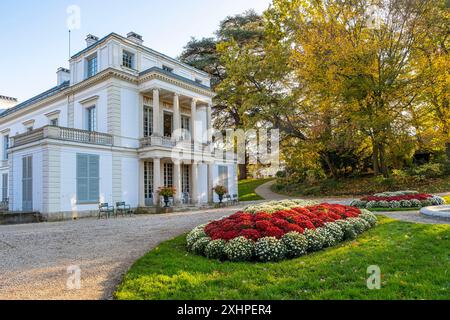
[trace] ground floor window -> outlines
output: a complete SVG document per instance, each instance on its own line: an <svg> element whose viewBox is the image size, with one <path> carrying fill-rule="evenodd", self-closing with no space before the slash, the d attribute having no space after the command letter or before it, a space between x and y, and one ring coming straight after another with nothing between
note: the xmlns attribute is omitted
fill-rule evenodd
<svg viewBox="0 0 450 320"><path fill-rule="evenodd" d="M228 166L219 166L218 168L219 170L218 175L219 181L219 185L225 186L228 190L229 189L228 176Z"/></svg>
<svg viewBox="0 0 450 320"><path fill-rule="evenodd" d="M167 187L172 187L173 185L173 164L171 163L165 163L164 166L164 186Z"/></svg>
<svg viewBox="0 0 450 320"><path fill-rule="evenodd" d="M99 156L90 154L77 154L77 170L76 174L77 178L77 201L81 203L95 203L99 201Z"/></svg>
<svg viewBox="0 0 450 320"><path fill-rule="evenodd" d="M154 188L153 187L153 162L145 162L144 165L144 196L146 201L146 205L151 205L151 200L153 197Z"/></svg>
<svg viewBox="0 0 450 320"><path fill-rule="evenodd" d="M8 197L8 175L9 174L6 173L2 174L2 201L5 202L7 201Z"/></svg>
<svg viewBox="0 0 450 320"><path fill-rule="evenodd" d="M181 176L182 182L182 193L190 193L190 166L188 165L183 165L182 168L182 178Z"/></svg>

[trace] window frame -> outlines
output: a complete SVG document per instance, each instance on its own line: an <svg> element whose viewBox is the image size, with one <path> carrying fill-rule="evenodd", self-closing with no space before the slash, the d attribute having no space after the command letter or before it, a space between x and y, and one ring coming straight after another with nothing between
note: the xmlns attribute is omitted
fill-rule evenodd
<svg viewBox="0 0 450 320"><path fill-rule="evenodd" d="M94 53L86 58L86 78L90 78L94 76L98 73L98 58L97 53ZM91 63L95 61L95 62L92 66Z"/></svg>
<svg viewBox="0 0 450 320"><path fill-rule="evenodd" d="M123 50L122 53L122 66L129 69L135 69L135 54L127 50ZM127 58L125 57L128 56Z"/></svg>
<svg viewBox="0 0 450 320"><path fill-rule="evenodd" d="M97 127L97 110L96 105L92 105L88 107L87 106L85 113L86 111L86 124L85 122L86 127L86 131L92 132L96 132L98 128ZM93 112L93 117L92 115Z"/></svg>

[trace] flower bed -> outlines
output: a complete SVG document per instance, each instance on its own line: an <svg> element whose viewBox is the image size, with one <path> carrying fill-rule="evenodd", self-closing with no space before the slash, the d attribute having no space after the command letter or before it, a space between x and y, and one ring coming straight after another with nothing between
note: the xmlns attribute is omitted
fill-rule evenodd
<svg viewBox="0 0 450 320"><path fill-rule="evenodd" d="M237 261L248 261L252 260L266 262L298 257L307 253L316 251L333 246L347 239L352 239L377 224L377 218L368 211L348 206L328 204L301 206L302 203L310 204L309 202L293 201L289 204L285 201L281 202L260 205L259 208L268 208L281 206L286 209L270 212L256 211L254 206L234 214L229 217L200 226L191 231L187 237L187 248L191 252L214 259Z"/></svg>
<svg viewBox="0 0 450 320"><path fill-rule="evenodd" d="M418 208L436 205L440 205L444 204L444 199L440 197L429 194L421 194L415 191L399 191L397 192L388 192L377 194L353 201L350 205L359 208L364 208L368 209L375 208L390 208L394 209L401 208Z"/></svg>

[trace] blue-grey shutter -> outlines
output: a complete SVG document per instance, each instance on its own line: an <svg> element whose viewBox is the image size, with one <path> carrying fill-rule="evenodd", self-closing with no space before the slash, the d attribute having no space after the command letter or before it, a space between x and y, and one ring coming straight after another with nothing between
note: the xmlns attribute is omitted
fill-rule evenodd
<svg viewBox="0 0 450 320"><path fill-rule="evenodd" d="M6 201L8 198L8 174L6 173L5 172L2 176L2 201Z"/></svg>
<svg viewBox="0 0 450 320"><path fill-rule="evenodd" d="M76 172L77 180L77 200L81 202L85 202L89 200L88 197L88 156L84 154L77 154L77 174Z"/></svg>
<svg viewBox="0 0 450 320"><path fill-rule="evenodd" d="M99 156L95 155L90 155L89 158L89 187L88 185L89 193L89 200L94 201L98 201L99 199Z"/></svg>
<svg viewBox="0 0 450 320"><path fill-rule="evenodd" d="M31 211L33 206L32 203L32 156L26 156L22 158L22 210L27 211Z"/></svg>

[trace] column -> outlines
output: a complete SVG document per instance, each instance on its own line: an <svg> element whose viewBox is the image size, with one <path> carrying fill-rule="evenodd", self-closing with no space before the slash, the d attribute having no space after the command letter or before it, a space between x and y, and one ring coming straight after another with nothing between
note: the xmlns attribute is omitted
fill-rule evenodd
<svg viewBox="0 0 450 320"><path fill-rule="evenodd" d="M144 188L145 190L144 181L144 162L143 160L139 160L139 184L138 195L139 195L138 199L139 203L139 207L145 207L145 193Z"/></svg>
<svg viewBox="0 0 450 320"><path fill-rule="evenodd" d="M192 200L193 204L198 204L199 200L198 187L198 164L197 162L193 162L192 165Z"/></svg>
<svg viewBox="0 0 450 320"><path fill-rule="evenodd" d="M197 100L193 98L191 104L191 132L192 140L194 143L197 142L196 129L196 114Z"/></svg>
<svg viewBox="0 0 450 320"><path fill-rule="evenodd" d="M212 142L212 105L210 102L207 107L207 128L208 132L207 137L207 142L208 144Z"/></svg>
<svg viewBox="0 0 450 320"><path fill-rule="evenodd" d="M157 89L153 89L153 136L161 136L161 131L160 129L161 125L160 120L160 116L161 112L160 111L160 107L159 90Z"/></svg>
<svg viewBox="0 0 450 320"><path fill-rule="evenodd" d="M154 191L153 198L154 205L158 206L160 205L160 201L158 189L161 187L161 159L159 158L154 158L153 161L153 187Z"/></svg>
<svg viewBox="0 0 450 320"><path fill-rule="evenodd" d="M208 162L208 201L209 203L213 203L214 201L214 190L213 192L214 184L214 162L210 162L209 164Z"/></svg>
<svg viewBox="0 0 450 320"><path fill-rule="evenodd" d="M174 186L176 189L176 193L174 197L175 204L177 204L181 203L181 195L182 191L181 180L181 165L179 160L174 160L173 164L174 164L173 180Z"/></svg>
<svg viewBox="0 0 450 320"><path fill-rule="evenodd" d="M176 92L174 95L173 106L174 113L173 116L174 129L173 127L174 133L173 138L178 141L180 137L181 127L181 119L179 101L179 96Z"/></svg>

